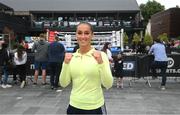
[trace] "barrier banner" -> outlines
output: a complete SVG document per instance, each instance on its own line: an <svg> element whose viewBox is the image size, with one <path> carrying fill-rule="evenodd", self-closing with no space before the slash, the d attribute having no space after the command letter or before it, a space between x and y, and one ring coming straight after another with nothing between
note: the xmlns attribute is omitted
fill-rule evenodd
<svg viewBox="0 0 180 115"><path fill-rule="evenodd" d="M139 77L137 78L143 77L150 76L152 75L151 70L151 65L154 59L153 55L134 55L130 56L124 56L123 70L124 76L124 77L128 76L133 77ZM169 55L168 56L168 66L166 72L167 76L180 77L180 62L179 57L180 59L180 55L176 54L171 54ZM27 76L31 76L34 75L34 53L28 53L27 65L26 70L27 68ZM160 70L157 70L157 75L160 75ZM47 74L49 75L49 67L47 70Z"/></svg>
<svg viewBox="0 0 180 115"><path fill-rule="evenodd" d="M150 76L152 75L151 68L151 63L153 62L154 58L152 55L145 55L147 56L139 57L138 58L138 75L142 77L143 76ZM166 75L169 76L180 77L180 59L179 61L180 55L178 54L169 54L168 57L168 65L166 71ZM161 76L160 75L160 71L161 70L157 69L157 75Z"/></svg>
<svg viewBox="0 0 180 115"><path fill-rule="evenodd" d="M126 78L126 76L130 76L135 77L136 75L136 70L137 72L136 68L137 70L136 63L136 56L132 55L133 56L124 56L123 60L124 58L123 65L123 74Z"/></svg>

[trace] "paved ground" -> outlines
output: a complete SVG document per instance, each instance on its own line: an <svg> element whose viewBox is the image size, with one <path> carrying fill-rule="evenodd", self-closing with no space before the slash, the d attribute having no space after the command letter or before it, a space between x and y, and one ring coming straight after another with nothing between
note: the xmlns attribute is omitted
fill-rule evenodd
<svg viewBox="0 0 180 115"><path fill-rule="evenodd" d="M117 89L114 85L114 87L107 91L105 89L105 97L108 114L176 114L180 115L180 80L176 81L173 79L168 79L167 88L165 91L162 91L158 88L160 83L160 79L154 80L150 80L152 88L145 84L145 80L141 79L131 83L132 87L129 86L129 81L130 77L125 80L125 85L123 90L121 89ZM65 114L66 108L68 104L69 95L70 91L70 87L66 88L59 92L50 89L49 85L43 86L39 84L37 86L33 86L30 81L24 89L20 89L17 85L11 88L5 89L0 88L0 114L57 114Z"/></svg>

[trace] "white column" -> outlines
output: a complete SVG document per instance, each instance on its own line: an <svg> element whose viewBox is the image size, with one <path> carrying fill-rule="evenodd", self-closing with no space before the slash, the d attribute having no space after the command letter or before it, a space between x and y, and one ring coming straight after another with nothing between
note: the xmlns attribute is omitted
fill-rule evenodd
<svg viewBox="0 0 180 115"><path fill-rule="evenodd" d="M121 49L121 51L124 51L124 47L123 38L124 34L123 36L124 32L124 29L121 29L120 32L120 39L121 43L120 41L121 45L120 43Z"/></svg>
<svg viewBox="0 0 180 115"><path fill-rule="evenodd" d="M112 46L113 46L117 45L115 44L116 38L116 32L114 31L112 31L112 38L111 42Z"/></svg>
<svg viewBox="0 0 180 115"><path fill-rule="evenodd" d="M120 41L121 43L120 38L121 40L120 35L120 31L116 31L116 46L119 47L120 47Z"/></svg>

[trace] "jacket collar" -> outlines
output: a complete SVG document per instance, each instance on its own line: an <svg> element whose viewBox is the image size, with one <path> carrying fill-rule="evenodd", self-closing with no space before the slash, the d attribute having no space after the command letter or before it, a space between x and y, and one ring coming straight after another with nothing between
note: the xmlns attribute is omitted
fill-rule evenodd
<svg viewBox="0 0 180 115"><path fill-rule="evenodd" d="M92 49L87 52L88 53L83 54L83 55L79 53L79 48L73 55L73 56L78 57L80 57L84 55L85 56L92 56L92 55L95 50L95 48L92 48Z"/></svg>

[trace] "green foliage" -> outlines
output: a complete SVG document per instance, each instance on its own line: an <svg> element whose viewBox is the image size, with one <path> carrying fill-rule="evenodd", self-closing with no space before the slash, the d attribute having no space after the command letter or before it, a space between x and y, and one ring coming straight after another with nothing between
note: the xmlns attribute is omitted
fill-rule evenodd
<svg viewBox="0 0 180 115"><path fill-rule="evenodd" d="M147 33L144 38L144 44L147 45L151 45L153 43L153 39L151 35Z"/></svg>
<svg viewBox="0 0 180 115"><path fill-rule="evenodd" d="M163 42L168 43L169 39L168 38L167 33L164 33L160 35L159 34L158 39L160 39L161 41L165 41Z"/></svg>
<svg viewBox="0 0 180 115"><path fill-rule="evenodd" d="M180 40L180 36L179 37L178 35L177 40Z"/></svg>
<svg viewBox="0 0 180 115"><path fill-rule="evenodd" d="M129 39L126 33L127 32L124 32L123 39L123 41L124 45L128 45L128 41Z"/></svg>
<svg viewBox="0 0 180 115"><path fill-rule="evenodd" d="M141 40L139 35L136 33L134 33L132 42L133 42L137 45Z"/></svg>
<svg viewBox="0 0 180 115"><path fill-rule="evenodd" d="M147 25L148 20L150 19L152 15L158 12L165 10L165 7L159 3L154 0L152 1L149 0L146 4L141 4L140 7L141 12L145 22Z"/></svg>

